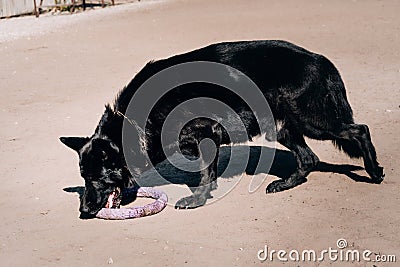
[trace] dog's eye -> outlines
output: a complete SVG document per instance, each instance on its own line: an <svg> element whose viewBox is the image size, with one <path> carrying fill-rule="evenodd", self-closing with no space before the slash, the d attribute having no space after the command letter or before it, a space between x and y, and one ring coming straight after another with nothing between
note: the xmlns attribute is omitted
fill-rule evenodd
<svg viewBox="0 0 400 267"><path fill-rule="evenodd" d="M108 159L107 153L104 151L102 151L102 160L104 161Z"/></svg>

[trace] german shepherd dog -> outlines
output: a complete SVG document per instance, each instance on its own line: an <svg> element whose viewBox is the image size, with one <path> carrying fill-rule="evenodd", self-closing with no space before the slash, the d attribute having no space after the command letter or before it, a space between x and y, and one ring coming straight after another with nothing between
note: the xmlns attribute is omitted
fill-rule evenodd
<svg viewBox="0 0 400 267"><path fill-rule="evenodd" d="M81 217L93 217L106 204L108 196L117 188L124 188L136 186L135 179L144 171L149 168L148 159L154 166L169 157L165 151L160 140L161 129L168 114L177 105L191 98L206 96L222 101L231 107L240 117L246 128L247 133L243 140L249 140L269 130L259 128L254 115L248 105L236 95L219 86L202 83L186 84L172 90L158 100L147 119L147 123L142 135L137 140L137 151L133 151L138 166L128 169L123 151L122 136L122 128L128 106L132 98L142 84L156 73L178 64L193 62L214 62L233 67L247 76L259 87L269 105L275 121L280 127L272 126L276 132L276 140L292 152L297 163L297 168L288 178L274 181L267 186L266 193L285 191L307 181L306 177L319 164L319 159L305 142L304 136L319 140L331 140L337 147L353 158L363 158L366 171L374 183L380 183L384 177L383 168L379 165L367 125L354 123L352 110L347 99L344 84L337 69L327 58L285 41L262 40L254 41L227 42L214 44L189 52L165 59L149 62L118 95L113 106L107 105L94 134L90 137L61 137L60 140L67 146L78 152L81 176L85 179L85 190L80 203ZM181 128L178 145L182 154L188 157L201 159L202 155L199 145L204 138L211 139L217 147L217 155L208 166L200 171L199 187L189 196L179 200L174 207L183 209L200 207L205 204L216 184L217 172L218 149L220 145L232 143L225 130L217 121L207 118L197 118Z"/></svg>

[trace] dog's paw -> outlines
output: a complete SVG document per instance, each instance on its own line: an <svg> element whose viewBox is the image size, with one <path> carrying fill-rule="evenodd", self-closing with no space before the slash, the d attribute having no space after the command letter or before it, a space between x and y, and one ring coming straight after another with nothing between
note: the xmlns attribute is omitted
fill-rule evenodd
<svg viewBox="0 0 400 267"><path fill-rule="evenodd" d="M274 193L282 191L287 189L285 185L285 181L279 180L271 182L267 187L266 190L267 195L269 193Z"/></svg>
<svg viewBox="0 0 400 267"><path fill-rule="evenodd" d="M203 196L196 196L192 195L192 196L182 198L175 204L175 208L178 209L191 209L206 205L205 204L207 199L207 198Z"/></svg>
<svg viewBox="0 0 400 267"><path fill-rule="evenodd" d="M370 172L370 176L374 183L380 184L384 179L385 176L383 167L378 166L378 167L375 168L374 171Z"/></svg>
<svg viewBox="0 0 400 267"><path fill-rule="evenodd" d="M301 179L297 179L295 183L289 183L288 180L277 180L272 182L267 186L266 191L267 194L272 193L280 192L294 187L307 181L306 177Z"/></svg>

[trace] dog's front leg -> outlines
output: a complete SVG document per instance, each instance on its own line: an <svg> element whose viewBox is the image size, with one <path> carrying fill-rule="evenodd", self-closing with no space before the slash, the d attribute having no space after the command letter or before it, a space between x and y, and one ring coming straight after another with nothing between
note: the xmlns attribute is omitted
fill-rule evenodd
<svg viewBox="0 0 400 267"><path fill-rule="evenodd" d="M206 167L203 165L205 168L200 171L200 181L199 186L196 187L192 195L181 199L176 203L175 208L180 209L187 209L196 208L205 205L207 199L212 198L210 193L216 186L217 172L218 152L213 162ZM204 164L204 162L201 158L202 164Z"/></svg>
<svg viewBox="0 0 400 267"><path fill-rule="evenodd" d="M207 124L202 126L196 125L195 130L200 131L201 137L197 135L193 128L189 131L183 130L180 142L180 146L182 154L197 158L200 162L200 180L195 189L191 188L193 192L192 196L185 197L176 202L175 208L180 209L190 209L205 205L207 199L212 198L210 192L217 188L217 174L218 164L219 148L222 136L222 132L219 125ZM215 152L213 159L201 152L200 146L201 140L205 139L212 140L215 146ZM206 148L201 150L205 152L211 152Z"/></svg>
<svg viewBox="0 0 400 267"><path fill-rule="evenodd" d="M306 143L302 134L295 130L291 130L293 129L288 127L280 130L277 135L277 141L281 144L290 149L293 153L297 162L297 168L295 172L291 174L289 178L282 180L277 180L272 182L268 185L266 189L266 193L273 193L282 191L290 189L307 181L307 175L318 165L319 161L318 157L314 153L311 149Z"/></svg>

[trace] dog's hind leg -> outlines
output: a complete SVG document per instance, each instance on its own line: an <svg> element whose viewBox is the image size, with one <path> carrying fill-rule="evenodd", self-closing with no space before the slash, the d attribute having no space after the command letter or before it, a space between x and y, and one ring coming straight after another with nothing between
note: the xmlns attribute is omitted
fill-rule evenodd
<svg viewBox="0 0 400 267"><path fill-rule="evenodd" d="M351 157L363 157L365 169L370 176L374 182L379 183L384 179L383 167L379 166L376 155L376 152L371 140L369 129L367 125L359 124L344 124L340 130L334 133L334 143L341 149Z"/></svg>
<svg viewBox="0 0 400 267"><path fill-rule="evenodd" d="M200 123L192 127L191 126L189 131L183 130L182 138L180 141L180 148L183 155L194 157L200 160L200 182L195 188L192 195L181 199L175 204L175 208L180 209L190 209L205 205L207 199L212 198L210 192L216 188L217 171L219 151L219 148L222 137L222 132L219 124L204 124L204 120ZM201 141L206 139L210 139L214 142L215 148L215 155L211 162L207 165L208 159L206 159L201 150Z"/></svg>
<svg viewBox="0 0 400 267"><path fill-rule="evenodd" d="M294 130L289 130L291 129L287 127L283 127L285 128L280 129L277 135L277 140L278 142L292 151L294 155L297 162L297 168L295 172L288 178L284 180L278 180L274 181L267 186L266 191L268 193L272 193L281 191L289 189L301 184L307 181L306 177L317 165L319 161L318 157L315 155L311 149L306 143L302 134Z"/></svg>
<svg viewBox="0 0 400 267"><path fill-rule="evenodd" d="M306 123L305 133L308 137L319 140L332 140L336 147L343 151L352 158L363 158L365 169L375 183L379 183L383 181L384 176L383 167L379 166L377 159L376 152L371 140L369 129L367 125L350 123L346 123L338 126L330 127L332 130L324 130Z"/></svg>

